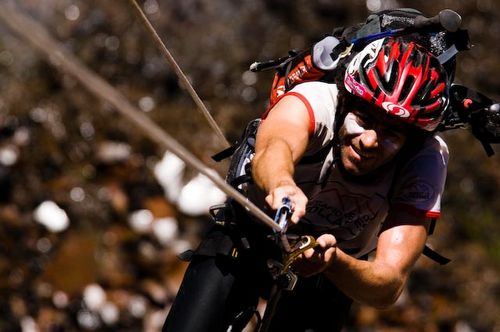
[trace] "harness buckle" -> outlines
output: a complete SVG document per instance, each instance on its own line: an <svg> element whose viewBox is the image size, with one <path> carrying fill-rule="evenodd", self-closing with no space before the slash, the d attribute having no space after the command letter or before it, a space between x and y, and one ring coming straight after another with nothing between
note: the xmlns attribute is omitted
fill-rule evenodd
<svg viewBox="0 0 500 332"><path fill-rule="evenodd" d="M214 205L209 208L209 213L212 219L217 225L224 226L226 225L226 217L227 204L223 203L223 204Z"/></svg>

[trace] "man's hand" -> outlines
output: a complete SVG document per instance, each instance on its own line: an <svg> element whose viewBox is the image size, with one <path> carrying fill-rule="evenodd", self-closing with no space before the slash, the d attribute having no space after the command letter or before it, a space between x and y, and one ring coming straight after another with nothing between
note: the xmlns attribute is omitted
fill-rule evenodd
<svg viewBox="0 0 500 332"><path fill-rule="evenodd" d="M334 236L330 234L324 234L316 239L318 246L314 248L306 250L293 264L293 270L303 277L308 277L322 272L330 266L336 258L337 250L337 242Z"/></svg>
<svg viewBox="0 0 500 332"><path fill-rule="evenodd" d="M277 187L271 190L269 194L266 197L266 201L273 210L277 210L281 205L283 201L283 198L288 197L290 200L292 211L292 215L290 220L293 224L297 224L299 222L300 218L304 216L306 211L306 207L308 200L307 198L300 188L296 186L292 181L288 183L282 183Z"/></svg>

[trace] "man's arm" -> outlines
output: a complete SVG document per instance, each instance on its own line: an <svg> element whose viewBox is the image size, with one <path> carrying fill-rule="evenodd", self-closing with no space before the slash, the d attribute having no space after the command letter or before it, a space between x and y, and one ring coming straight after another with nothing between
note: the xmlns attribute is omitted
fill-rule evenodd
<svg viewBox="0 0 500 332"><path fill-rule="evenodd" d="M415 216L402 211L399 211L388 216L385 227L378 239L376 255L373 261L359 260L348 255L336 247L336 241L332 235L326 234L317 239L322 250L310 250L304 253L304 259L296 263L297 271L303 275L311 275L322 271L341 290L350 297L359 302L381 308L389 306L396 301L404 287L412 267L422 252L426 241L429 218Z"/></svg>
<svg viewBox="0 0 500 332"><path fill-rule="evenodd" d="M266 201L273 209L277 209L282 203L282 198L286 196L291 200L293 212L291 220L296 223L304 215L307 199L303 192L297 187L293 179L294 165L302 156L307 146L309 138L309 114L304 104L297 98L293 96L286 96L275 105L267 117L259 127L256 139L256 152L252 162L252 174L257 185L267 193Z"/></svg>

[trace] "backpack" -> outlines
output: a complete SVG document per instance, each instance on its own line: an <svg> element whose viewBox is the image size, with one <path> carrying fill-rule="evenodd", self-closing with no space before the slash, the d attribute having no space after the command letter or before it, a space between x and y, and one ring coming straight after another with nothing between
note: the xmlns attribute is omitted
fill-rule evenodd
<svg viewBox="0 0 500 332"><path fill-rule="evenodd" d="M250 71L257 72L273 69L276 71L270 93L270 108L288 91L298 84L310 81L317 81L334 82L336 74L343 72L342 64L348 62L352 57L369 43L375 40L392 36L403 36L417 42L432 52L446 68L452 78L454 73L454 62L457 52L470 48L467 30L459 29L461 18L455 11L445 10L435 17L425 18L421 12L409 9L386 10L370 15L364 23L349 27L341 27L334 29L332 33L325 36L310 47L304 50L290 50L288 56L264 62L254 62L250 67Z"/></svg>
<svg viewBox="0 0 500 332"><path fill-rule="evenodd" d="M268 106L261 118L265 118L274 105L291 89L302 82L321 81L334 84L338 78L343 76L345 66L356 53L369 43L377 39L393 36L402 36L417 42L429 50L435 55L448 73L450 87L450 103L438 131L444 131L457 128L468 128L482 144L488 156L495 154L489 143L500 143L500 107L489 98L472 89L453 83L457 53L470 49L468 30L460 29L461 19L460 15L449 9L442 10L438 15L428 18L418 11L410 8L385 10L370 15L364 23L349 27L335 28L332 33L327 35L304 50L290 50L287 56L272 60L252 63L249 70L256 72L275 70L274 78L271 86Z"/></svg>

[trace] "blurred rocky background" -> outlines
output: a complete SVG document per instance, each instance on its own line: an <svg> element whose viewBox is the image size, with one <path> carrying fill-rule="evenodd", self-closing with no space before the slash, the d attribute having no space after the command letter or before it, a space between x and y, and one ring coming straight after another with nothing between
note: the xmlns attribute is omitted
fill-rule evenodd
<svg viewBox="0 0 500 332"><path fill-rule="evenodd" d="M172 155L160 149L108 105L96 99L73 78L57 69L57 64L39 53L0 23L0 331L159 331L186 267L175 256L186 249L195 247L209 220L203 211L206 205L222 200L222 194ZM333 28L363 21L370 12L391 7L413 7L432 15L447 7L462 14L464 27L469 29L474 49L459 55L457 80L499 101L500 76L500 2L493 0L437 0L433 1L373 0L267 0L238 1L222 0L148 0L139 2L231 142L238 138L246 122L264 111L272 74L248 72L251 62L284 56L290 48L304 48ZM500 331L500 242L499 153L488 159L481 146L465 129L443 134L451 150L450 170L443 202L443 214L429 243L453 261L443 268L424 257L420 259L406 290L394 308L380 311L356 304L346 331ZM216 164L208 158L222 147L153 43L128 1L98 0L5 0L36 20L80 60L127 96L130 101L210 166L222 174L227 164Z"/></svg>

